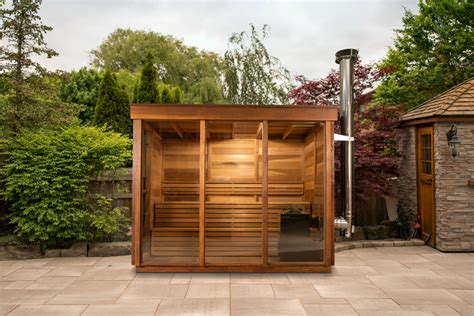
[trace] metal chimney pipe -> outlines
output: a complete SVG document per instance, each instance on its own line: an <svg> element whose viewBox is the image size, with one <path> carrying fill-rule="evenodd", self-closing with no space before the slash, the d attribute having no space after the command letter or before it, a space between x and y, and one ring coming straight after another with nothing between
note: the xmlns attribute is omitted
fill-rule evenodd
<svg viewBox="0 0 474 316"><path fill-rule="evenodd" d="M345 49L336 52L336 61L340 66L340 97L341 119L341 133L346 136L353 137L354 123L353 87L354 77L354 62L358 56L358 50L354 49ZM342 142L341 163L341 172L343 181L342 185L344 199L343 208L343 212L347 221L349 226L346 230L345 236L350 238L352 233L353 190L354 170L354 144L352 141Z"/></svg>

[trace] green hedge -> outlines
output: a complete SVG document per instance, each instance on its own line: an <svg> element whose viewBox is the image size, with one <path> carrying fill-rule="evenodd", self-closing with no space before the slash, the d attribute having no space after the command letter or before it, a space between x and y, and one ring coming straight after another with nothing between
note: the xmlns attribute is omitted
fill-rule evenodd
<svg viewBox="0 0 474 316"><path fill-rule="evenodd" d="M131 160L131 142L127 137L95 127L86 127L74 126L58 131L27 132L9 141L7 163L3 171L5 179L4 197L11 205L10 220L16 227L15 232L29 242L42 244L47 246L58 245L66 241L102 239L120 230L125 218L120 209L112 209L109 200L102 198L98 199L89 197L87 191L90 179L105 170L117 170Z"/></svg>

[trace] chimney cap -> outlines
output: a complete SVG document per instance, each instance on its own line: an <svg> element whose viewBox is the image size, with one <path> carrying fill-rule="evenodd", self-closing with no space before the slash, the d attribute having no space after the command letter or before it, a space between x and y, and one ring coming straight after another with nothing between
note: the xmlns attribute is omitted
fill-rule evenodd
<svg viewBox="0 0 474 316"><path fill-rule="evenodd" d="M350 48L348 49L339 50L335 55L336 55L336 63L339 63L342 59L353 58L355 58L354 59L358 57L358 51L359 50Z"/></svg>

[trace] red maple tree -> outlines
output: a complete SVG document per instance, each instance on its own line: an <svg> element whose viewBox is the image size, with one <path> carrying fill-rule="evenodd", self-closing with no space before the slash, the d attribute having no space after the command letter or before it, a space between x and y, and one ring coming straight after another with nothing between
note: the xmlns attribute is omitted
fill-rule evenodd
<svg viewBox="0 0 474 316"><path fill-rule="evenodd" d="M371 102L374 87L385 73L376 68L374 64L362 64L360 60L356 60L354 67L354 88L355 120L354 124L355 146L355 196L356 208L361 208L370 196L391 196L392 192L388 178L398 176L398 154L396 148L397 141L396 136L396 129L401 112L399 107L394 105L382 105ZM340 86L339 71L333 70L323 79L310 80L301 75L295 78L301 84L288 94L294 104L304 105L339 106L339 96ZM340 195L340 143L336 143L335 159L336 165L336 192ZM370 103L361 114L359 110L360 105ZM336 133L340 130L338 122L335 124Z"/></svg>
<svg viewBox="0 0 474 316"><path fill-rule="evenodd" d="M339 72L333 69L325 78L315 80L311 80L301 75L295 78L300 85L291 91L290 90L289 97L293 100L293 104L306 105L339 106L340 77ZM382 73L372 64L362 64L360 60L356 60L354 67L354 94L356 102L359 101L366 91L374 88L375 84L380 80Z"/></svg>

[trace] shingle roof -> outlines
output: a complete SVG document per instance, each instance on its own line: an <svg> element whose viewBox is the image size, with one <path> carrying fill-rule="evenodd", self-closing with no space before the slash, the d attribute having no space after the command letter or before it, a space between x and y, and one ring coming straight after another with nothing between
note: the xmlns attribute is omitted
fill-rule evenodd
<svg viewBox="0 0 474 316"><path fill-rule="evenodd" d="M405 121L436 116L474 116L474 78L472 78L448 90L425 102L402 116L400 121Z"/></svg>

